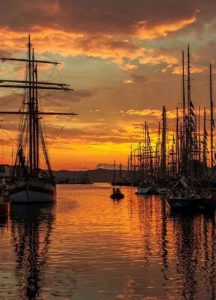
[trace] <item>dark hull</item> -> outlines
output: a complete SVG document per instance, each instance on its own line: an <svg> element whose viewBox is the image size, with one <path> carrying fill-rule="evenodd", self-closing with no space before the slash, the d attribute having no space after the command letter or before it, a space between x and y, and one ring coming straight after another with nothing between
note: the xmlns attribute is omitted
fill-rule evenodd
<svg viewBox="0 0 216 300"><path fill-rule="evenodd" d="M178 197L180 198L168 198L167 201L171 207L171 208L178 209L188 208L189 209L199 209L202 205L202 201L204 200L198 199L182 198Z"/></svg>
<svg viewBox="0 0 216 300"><path fill-rule="evenodd" d="M202 206L207 209L216 209L216 198L212 198L210 199L204 199L202 202Z"/></svg>
<svg viewBox="0 0 216 300"><path fill-rule="evenodd" d="M124 195L119 193L120 194L113 194L109 197L111 197L111 199L116 200L120 200L124 198Z"/></svg>
<svg viewBox="0 0 216 300"><path fill-rule="evenodd" d="M159 194L156 189L150 186L151 187L138 187L137 192L134 194L141 195L159 195Z"/></svg>

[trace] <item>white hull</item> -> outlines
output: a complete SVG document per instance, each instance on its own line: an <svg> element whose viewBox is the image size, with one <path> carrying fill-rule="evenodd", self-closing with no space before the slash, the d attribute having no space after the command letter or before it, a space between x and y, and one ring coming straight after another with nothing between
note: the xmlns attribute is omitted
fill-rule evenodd
<svg viewBox="0 0 216 300"><path fill-rule="evenodd" d="M55 185L49 182L47 182L41 179L30 178L28 181L23 179L19 180L10 185L9 198L10 203L14 204L17 203L47 203L54 202L56 198L56 189Z"/></svg>

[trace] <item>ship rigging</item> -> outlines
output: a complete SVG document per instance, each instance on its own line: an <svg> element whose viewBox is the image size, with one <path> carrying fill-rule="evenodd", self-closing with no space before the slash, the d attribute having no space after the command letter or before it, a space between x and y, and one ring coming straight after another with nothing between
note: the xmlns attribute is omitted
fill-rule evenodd
<svg viewBox="0 0 216 300"><path fill-rule="evenodd" d="M70 112L44 112L40 111L39 94L39 90L51 90L68 92L73 90L68 84L62 83L42 81L38 80L38 66L42 64L54 65L58 65L58 62L45 60L40 60L35 58L34 48L32 46L29 34L28 45L28 49L27 58L0 58L2 62L8 61L13 62L20 62L26 64L26 80L10 80L4 79L0 80L0 88L9 88L24 89L24 98L22 108L20 111L0 111L0 114L15 115L21 115L21 123L15 162L13 168L11 180L9 187L9 197L11 203L16 203L51 202L55 201L56 193L55 179L52 171L42 127L41 120L41 115L57 115L74 116L78 114ZM43 156L46 164L46 170L42 170L41 165L40 167L41 156Z"/></svg>

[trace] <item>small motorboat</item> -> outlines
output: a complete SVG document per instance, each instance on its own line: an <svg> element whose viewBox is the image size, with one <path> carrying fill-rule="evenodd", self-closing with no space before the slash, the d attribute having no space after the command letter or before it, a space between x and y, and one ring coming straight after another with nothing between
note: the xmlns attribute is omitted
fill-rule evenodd
<svg viewBox="0 0 216 300"><path fill-rule="evenodd" d="M114 200L119 200L124 198L124 194L121 193L123 192L121 192L119 187L114 187L113 190L113 192L110 197Z"/></svg>

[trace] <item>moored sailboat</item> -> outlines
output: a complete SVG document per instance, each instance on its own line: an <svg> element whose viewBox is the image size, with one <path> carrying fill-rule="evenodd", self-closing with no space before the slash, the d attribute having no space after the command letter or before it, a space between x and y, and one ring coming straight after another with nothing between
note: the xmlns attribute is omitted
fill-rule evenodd
<svg viewBox="0 0 216 300"><path fill-rule="evenodd" d="M29 36L28 47L28 57L23 59L17 58L0 58L2 62L9 61L21 62L26 64L26 80L0 80L0 88L19 88L24 90L24 97L21 109L17 112L13 112L1 111L0 114L6 114L13 115L17 114L22 116L21 121L19 138L15 162L12 173L11 180L9 184L9 197L10 203L35 203L54 202L56 197L56 186L50 163L47 149L43 133L41 121L41 115L76 115L73 113L69 113L59 112L55 113L49 112L40 112L39 94L39 90L53 90L68 91L72 90L68 85L61 83L47 82L38 80L38 66L41 64L47 64L56 65L59 63L43 60L35 59L34 51ZM40 165L42 155L46 165L46 170L42 170Z"/></svg>
<svg viewBox="0 0 216 300"><path fill-rule="evenodd" d="M182 79L183 87L182 91L183 121L182 149L182 157L180 174L181 178L177 182L170 190L168 194L167 200L169 204L172 208L182 208L186 207L195 208L199 207L202 199L202 196L197 190L193 183L198 177L196 165L197 165L198 157L200 154L199 144L197 138L196 118L194 110L194 106L192 101L191 92L190 54L189 44L187 54L188 54L187 67L187 111L186 108L185 85L184 64L184 52L182 52Z"/></svg>

